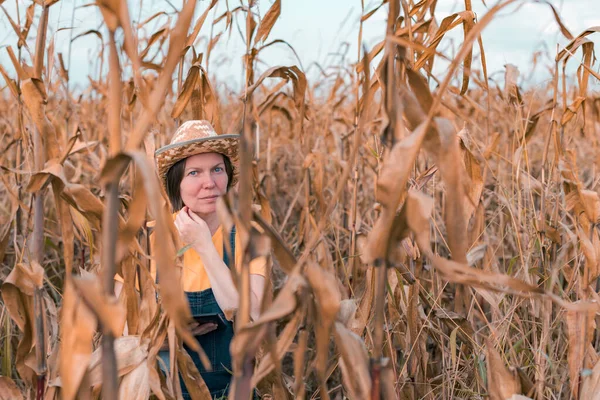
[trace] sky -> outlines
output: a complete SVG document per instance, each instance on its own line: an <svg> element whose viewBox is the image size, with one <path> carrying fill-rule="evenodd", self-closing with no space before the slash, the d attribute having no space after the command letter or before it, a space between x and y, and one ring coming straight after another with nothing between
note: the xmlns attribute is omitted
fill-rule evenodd
<svg viewBox="0 0 600 400"><path fill-rule="evenodd" d="M262 51L260 57L259 72L276 65L300 65L312 78L318 75L317 64L326 70L331 70L340 65L349 65L357 61L359 20L361 15L377 7L382 0L364 0L365 8L363 13L360 0L282 0L282 12L267 40L282 39L294 48L299 59L287 46L279 44ZM504 65L509 63L517 66L521 72L521 80L540 84L549 78L548 67L552 66L554 54L568 42L560 32L550 8L542 2L517 1L515 5L506 7L483 32L483 40L490 77L498 81L503 81ZM86 85L88 75L98 76L98 51L100 39L94 35L83 36L73 41L69 52L69 39L94 28L106 33L101 14L88 0L61 0L50 8L49 40L53 40L56 53L61 52L70 67L70 78L76 85ZM211 56L210 74L234 90L239 89L243 74L243 56L245 48L235 22L231 33L224 32ZM600 25L600 0L549 0L558 10L566 27L576 36L587 28ZM17 1L22 21L30 0L6 0L3 6L6 12L0 13L0 63L11 73L15 73L4 48L9 45L16 49L16 38L5 13L17 20ZM141 21L159 11L172 11L174 7L180 9L183 0L129 0L130 14L135 22ZM383 6L364 25L363 42L368 50L381 41L386 28L387 6ZM224 21L213 26L210 22L225 11L225 0L220 0L214 13L211 11L196 43L197 52L206 50L211 27L214 35L224 30ZM444 16L464 9L464 0L438 0L436 15L438 24ZM453 33L446 35L438 48L448 54L456 53L462 41L462 29L458 26ZM494 5L495 1L472 0L473 8L479 20ZM151 32L167 22L167 17L163 15L144 27ZM532 71L532 55L538 50L547 50L536 68ZM262 16L274 0L259 0L258 9ZM210 0L198 0L196 15L200 15L209 4ZM568 71L574 72L582 56L578 54L569 64ZM29 48L35 49L35 22L28 41ZM436 72L443 74L447 65L441 61L437 63ZM588 36L596 45L600 42L600 32ZM228 0L231 9L240 3L235 0ZM473 64L474 70L481 67L477 57ZM244 31L244 21L240 18L239 29ZM36 7L36 22L41 8ZM6 84L0 80L0 88ZM175 19L171 15L171 26ZM141 30L139 36L146 36Z"/></svg>

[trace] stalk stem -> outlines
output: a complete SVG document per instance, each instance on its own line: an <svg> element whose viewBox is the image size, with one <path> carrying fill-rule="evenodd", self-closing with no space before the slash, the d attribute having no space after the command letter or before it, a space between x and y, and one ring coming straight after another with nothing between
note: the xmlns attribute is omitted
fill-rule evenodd
<svg viewBox="0 0 600 400"><path fill-rule="evenodd" d="M34 294L34 331L36 342L36 350L37 382L36 399L40 400L44 398L45 378L47 372L45 338L45 311L43 305L43 286L35 289ZM32 259L40 265L43 265L44 234L44 187L35 193L34 208L34 222L32 242ZM43 7L37 34L33 76L41 81L44 61L46 33L49 15L49 6L43 6ZM45 162L45 149L41 134L37 126L33 131L34 166L36 171L43 170Z"/></svg>
<svg viewBox="0 0 600 400"><path fill-rule="evenodd" d="M111 296L114 292L115 259L116 249L116 240L118 232L117 218L119 202L118 195L118 185L113 182L107 185L105 194L106 198L106 207L103 216L102 245L102 263L104 270L104 288L107 296ZM103 383L102 390L104 399L109 400L118 399L118 386L116 358L114 350L114 338L111 332L101 327L103 332L102 345L102 369Z"/></svg>
<svg viewBox="0 0 600 400"><path fill-rule="evenodd" d="M110 299L114 294L114 278L116 271L116 249L118 233L119 183L124 170L121 170L115 177L114 181L107 183L105 187L105 210L102 223L102 249L103 285L106 297ZM121 149L121 73L117 49L114 37L115 32L111 30L109 44L109 89L108 93L110 108L108 112L109 153L113 158ZM116 357L114 350L114 336L106 327L101 327L103 335L102 346L103 399L118 399L118 383Z"/></svg>

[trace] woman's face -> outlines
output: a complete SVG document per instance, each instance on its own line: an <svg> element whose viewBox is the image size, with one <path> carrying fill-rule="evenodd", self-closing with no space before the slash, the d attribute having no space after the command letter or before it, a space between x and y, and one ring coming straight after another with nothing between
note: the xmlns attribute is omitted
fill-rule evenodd
<svg viewBox="0 0 600 400"><path fill-rule="evenodd" d="M216 203L218 197L225 194L227 190L228 178L225 168L223 155L218 153L204 153L191 156L186 159L185 164L183 178L180 184L180 194L184 205L189 207L192 211L201 215L207 215L216 212Z"/></svg>

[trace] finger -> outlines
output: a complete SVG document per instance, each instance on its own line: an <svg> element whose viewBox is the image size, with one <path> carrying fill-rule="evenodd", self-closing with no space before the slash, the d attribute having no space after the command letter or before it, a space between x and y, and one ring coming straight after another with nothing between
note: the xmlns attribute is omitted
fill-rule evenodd
<svg viewBox="0 0 600 400"><path fill-rule="evenodd" d="M213 323L207 323L199 326L191 332L195 335L202 335L210 332L216 329L217 325Z"/></svg>
<svg viewBox="0 0 600 400"><path fill-rule="evenodd" d="M189 214L183 210L182 211L179 215L178 213L178 217L182 217L180 219L182 223L188 223L192 221L192 220Z"/></svg>
<svg viewBox="0 0 600 400"><path fill-rule="evenodd" d="M188 208L186 211L187 217L192 221L196 222L198 221L194 218L196 215L192 210Z"/></svg>
<svg viewBox="0 0 600 400"><path fill-rule="evenodd" d="M204 222L204 220L199 215L194 212L190 210L189 209L188 215L193 221L199 223Z"/></svg>
<svg viewBox="0 0 600 400"><path fill-rule="evenodd" d="M202 332L202 334L204 334L208 333L217 329L217 325L215 324L206 324L206 325L199 328Z"/></svg>

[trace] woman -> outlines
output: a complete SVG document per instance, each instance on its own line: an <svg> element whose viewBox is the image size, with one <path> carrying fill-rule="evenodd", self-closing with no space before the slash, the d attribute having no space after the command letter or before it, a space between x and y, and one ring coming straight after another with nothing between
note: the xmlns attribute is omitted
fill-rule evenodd
<svg viewBox="0 0 600 400"><path fill-rule="evenodd" d="M213 397L218 398L227 394L232 368L229 347L233 334L233 324L224 317L223 310L232 310L238 307L239 295L232 279L228 264L240 268L242 253L234 250L234 263L230 263L224 248L225 239L235 250L238 239L233 230L230 237L225 238L216 211L217 198L225 194L238 180L238 145L239 135L217 135L208 121L187 121L178 128L170 144L156 151L156 160L159 175L168 195L174 214L174 221L184 245L189 248L183 254L182 284L190 305L192 315L219 313L225 324L204 323L193 328L194 334L211 361L212 372L205 371L196 352L189 352ZM266 266L262 263L250 264L251 302L251 317L257 319L265 285ZM184 399L190 398L187 390L182 383ZM168 352L161 354L161 358L168 363ZM151 272L155 275L155 267ZM160 281L160 276L155 278Z"/></svg>

